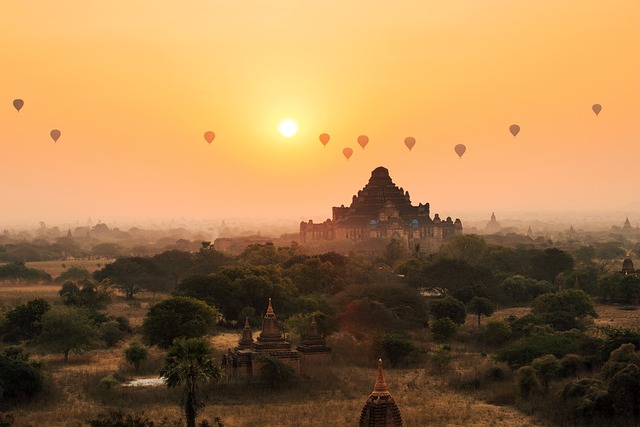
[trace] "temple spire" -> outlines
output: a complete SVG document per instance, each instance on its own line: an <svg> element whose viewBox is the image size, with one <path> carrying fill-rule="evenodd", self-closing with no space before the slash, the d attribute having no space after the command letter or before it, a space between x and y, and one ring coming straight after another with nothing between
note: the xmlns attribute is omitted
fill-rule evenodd
<svg viewBox="0 0 640 427"><path fill-rule="evenodd" d="M378 372L376 380L372 394L372 396L389 396L390 394L388 390L387 385L385 381L384 376L382 365L382 359L378 359Z"/></svg>
<svg viewBox="0 0 640 427"><path fill-rule="evenodd" d="M275 316L274 309L273 311L271 299L270 297L268 301L268 306L266 314L267 316L272 315L270 316Z"/></svg>

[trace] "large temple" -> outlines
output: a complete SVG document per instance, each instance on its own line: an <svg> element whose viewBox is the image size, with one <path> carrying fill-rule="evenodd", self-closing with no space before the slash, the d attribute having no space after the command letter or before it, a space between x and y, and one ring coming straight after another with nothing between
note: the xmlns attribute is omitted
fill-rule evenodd
<svg viewBox="0 0 640 427"><path fill-rule="evenodd" d="M372 173L368 183L354 196L349 207L341 206L332 208L332 218L320 223L315 223L311 220L300 223L300 239L303 243L316 240L333 240L346 239L354 241L360 241L371 238L381 238L401 240L411 247L419 243L426 250L432 252L437 251L442 243L462 233L462 224L459 219L453 220L449 216L443 221L437 213L431 219L429 203L421 203L416 206L412 205L409 192L395 185L385 167L377 167Z"/></svg>

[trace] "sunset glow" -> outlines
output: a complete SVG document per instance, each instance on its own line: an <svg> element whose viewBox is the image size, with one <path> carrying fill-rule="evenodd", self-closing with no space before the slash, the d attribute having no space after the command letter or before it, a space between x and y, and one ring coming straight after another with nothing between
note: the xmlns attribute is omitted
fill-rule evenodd
<svg viewBox="0 0 640 427"><path fill-rule="evenodd" d="M347 205L374 168L385 165L396 183L411 191L411 199L463 218L474 212L486 217L492 212L619 210L640 221L640 199L634 174L640 154L640 1L617 0L611 2L467 0L452 2L414 0L379 3L333 0L316 4L291 0L256 2L197 1L188 3L139 0L128 2L66 1L64 7L53 1L4 2L0 30L0 86L0 175L3 197L0 222L85 221L90 217L109 221L127 218L210 218L243 217L325 219L331 206ZM277 124L293 110L302 128ZM343 156L344 147L356 147L349 162ZM453 149L460 143L467 148L462 159ZM216 133L213 143L203 140L205 130ZM368 135L366 148L359 147L358 136ZM323 132L332 136L326 145L318 140ZM59 130L62 136L54 143L49 132ZM521 128L516 138L509 129L514 123ZM415 137L415 145L406 146L406 137ZM23 100L18 111L13 100ZM595 115L592 105L602 106Z"/></svg>

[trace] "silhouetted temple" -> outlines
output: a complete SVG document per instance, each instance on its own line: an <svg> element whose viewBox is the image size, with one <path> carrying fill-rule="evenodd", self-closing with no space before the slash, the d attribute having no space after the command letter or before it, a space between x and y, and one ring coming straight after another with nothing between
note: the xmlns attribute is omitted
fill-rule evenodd
<svg viewBox="0 0 640 427"><path fill-rule="evenodd" d="M501 227L498 221L497 220L494 212L493 211L490 220L485 227L486 230L491 233L495 233L500 231Z"/></svg>
<svg viewBox="0 0 640 427"><path fill-rule="evenodd" d="M373 391L367 400L362 410L359 425L361 427L400 427L403 425L401 415L398 407L394 399L389 392L384 378L382 366L382 360L378 360L378 372Z"/></svg>
<svg viewBox="0 0 640 427"><path fill-rule="evenodd" d="M276 316L271 303L270 298L267 311L263 319L262 331L255 341L247 318L246 318L242 336L237 346L232 352L230 351L226 360L230 361L235 372L241 375L253 375L258 374L262 364L261 357L266 356L274 357L280 360L294 369L296 373L300 373L300 353L292 349L290 343L286 341L279 327Z"/></svg>
<svg viewBox="0 0 640 427"><path fill-rule="evenodd" d="M301 355L303 366L310 362L310 364L327 363L331 361L331 349L326 344L324 339L318 330L316 322L314 318L311 323L309 331L302 336L302 344L296 348Z"/></svg>
<svg viewBox="0 0 640 427"><path fill-rule="evenodd" d="M431 219L429 203L412 205L409 192L397 187L393 182L386 167L377 167L372 173L367 185L354 196L349 207L341 206L332 208L332 218L322 223L315 223L311 220L300 224L300 241L349 239L356 242L370 238L384 238L402 240L411 247L419 242L426 251L437 251L443 242L462 232L462 222L458 219L452 221L451 216L442 221L437 213Z"/></svg>

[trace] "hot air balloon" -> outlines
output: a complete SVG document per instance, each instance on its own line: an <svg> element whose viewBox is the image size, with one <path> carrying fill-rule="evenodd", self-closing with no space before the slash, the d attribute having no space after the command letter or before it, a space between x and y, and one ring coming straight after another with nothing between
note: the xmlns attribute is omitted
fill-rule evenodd
<svg viewBox="0 0 640 427"><path fill-rule="evenodd" d="M461 158L463 154L464 154L466 150L466 146L463 144L457 144L454 149L457 155Z"/></svg>
<svg viewBox="0 0 640 427"><path fill-rule="evenodd" d="M321 135L320 133L319 139L320 141L325 147L327 143L328 143L330 139L330 135L326 133L322 133Z"/></svg>
<svg viewBox="0 0 640 427"><path fill-rule="evenodd" d="M509 128L510 133L514 136L514 139L520 131L520 126L516 124L512 124Z"/></svg>
<svg viewBox="0 0 640 427"><path fill-rule="evenodd" d="M357 139L358 144L364 149L367 144L368 144L369 140L369 138L365 135L360 135Z"/></svg>
<svg viewBox="0 0 640 427"><path fill-rule="evenodd" d="M57 141L60 137L61 136L61 132L57 129L53 129L52 131L51 129L50 135L54 142L58 142Z"/></svg>
<svg viewBox="0 0 640 427"><path fill-rule="evenodd" d="M353 149L348 147L343 149L343 154L346 158L348 161L350 157L351 157L353 153Z"/></svg>
<svg viewBox="0 0 640 427"><path fill-rule="evenodd" d="M210 145L215 138L215 133L212 131L206 131L204 134L204 138Z"/></svg>
<svg viewBox="0 0 640 427"><path fill-rule="evenodd" d="M413 137L409 137L405 138L404 142L408 149L411 151L416 142L415 138Z"/></svg>
<svg viewBox="0 0 640 427"><path fill-rule="evenodd" d="M599 104L594 104L592 107L593 112L598 116L601 110L602 110L602 106Z"/></svg>
<svg viewBox="0 0 640 427"><path fill-rule="evenodd" d="M23 107L24 103L25 102L21 99L14 99L13 101L13 105L15 109L19 112L22 107Z"/></svg>

